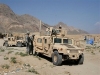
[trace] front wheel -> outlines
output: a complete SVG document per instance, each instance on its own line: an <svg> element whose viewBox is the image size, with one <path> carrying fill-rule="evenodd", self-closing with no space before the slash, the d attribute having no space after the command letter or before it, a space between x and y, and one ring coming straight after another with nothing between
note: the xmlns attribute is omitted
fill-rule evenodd
<svg viewBox="0 0 100 75"><path fill-rule="evenodd" d="M22 43L21 42L17 42L17 47L22 47Z"/></svg>
<svg viewBox="0 0 100 75"><path fill-rule="evenodd" d="M84 54L80 55L80 56L77 62L79 63L77 64L83 64L84 60Z"/></svg>
<svg viewBox="0 0 100 75"><path fill-rule="evenodd" d="M10 46L8 44L8 42L4 42L4 46L6 47Z"/></svg>
<svg viewBox="0 0 100 75"><path fill-rule="evenodd" d="M52 61L54 65L58 66L62 64L62 55L57 52L59 51L54 51L52 55Z"/></svg>

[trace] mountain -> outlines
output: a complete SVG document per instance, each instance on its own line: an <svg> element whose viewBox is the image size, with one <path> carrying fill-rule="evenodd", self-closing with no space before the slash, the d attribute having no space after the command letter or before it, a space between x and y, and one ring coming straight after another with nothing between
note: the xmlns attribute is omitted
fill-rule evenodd
<svg viewBox="0 0 100 75"><path fill-rule="evenodd" d="M87 34L89 33L83 30L79 29L78 29L74 27L70 26L67 25L62 22L59 22L58 24L53 27L58 28L61 24L62 28L64 28L67 32L67 34Z"/></svg>
<svg viewBox="0 0 100 75"><path fill-rule="evenodd" d="M28 30L31 32L38 32L39 31L40 21L40 20L35 17L32 16L27 14L19 15L15 14L11 9L10 7L4 4L0 4L0 32L4 33L5 32L26 32ZM62 22L59 22L58 24L53 27L56 27L56 29L59 25L63 25L61 26L66 29L68 32L68 34L81 34L88 33L82 30L78 29L77 29L73 27L68 26ZM51 25L49 25L45 23L41 22L41 29L43 30L40 30L44 33L46 28L50 26Z"/></svg>
<svg viewBox="0 0 100 75"><path fill-rule="evenodd" d="M28 30L31 32L39 31L40 20L34 17L27 14L22 15L20 16L15 14L10 8L10 7L4 4L0 4L0 32L6 32L4 31L9 32L26 32ZM42 22L42 30L44 30L48 25L49 27L49 25Z"/></svg>

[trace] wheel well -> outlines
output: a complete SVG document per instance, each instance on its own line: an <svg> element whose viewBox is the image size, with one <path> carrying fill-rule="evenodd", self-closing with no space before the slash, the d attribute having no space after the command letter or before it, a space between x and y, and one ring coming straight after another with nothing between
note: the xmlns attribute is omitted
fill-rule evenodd
<svg viewBox="0 0 100 75"><path fill-rule="evenodd" d="M59 53L57 49L53 49L53 52L56 51L61 55L63 55L63 53Z"/></svg>
<svg viewBox="0 0 100 75"><path fill-rule="evenodd" d="M21 41L17 41L17 43L23 43Z"/></svg>
<svg viewBox="0 0 100 75"><path fill-rule="evenodd" d="M55 51L59 51L57 49L53 49L53 53Z"/></svg>

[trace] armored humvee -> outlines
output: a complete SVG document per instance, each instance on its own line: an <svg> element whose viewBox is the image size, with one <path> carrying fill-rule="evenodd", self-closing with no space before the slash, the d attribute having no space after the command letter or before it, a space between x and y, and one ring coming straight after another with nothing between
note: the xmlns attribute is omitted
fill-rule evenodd
<svg viewBox="0 0 100 75"><path fill-rule="evenodd" d="M46 56L52 58L52 61L54 65L61 65L62 63L62 61L67 60L74 60L75 62L75 63L79 64L83 64L84 58L84 56L83 51L85 50L74 45L73 44L73 39L68 38L66 35L65 30L61 28L62 29L58 28L60 29L53 29L53 27L50 27L46 29L46 35L42 36L38 35L35 35L33 43L34 43L34 49L33 51L35 55L41 54Z"/></svg>
<svg viewBox="0 0 100 75"><path fill-rule="evenodd" d="M3 46L7 46L5 47L11 46L15 46L19 47L27 45L25 43L25 38L23 36L10 34L6 34L6 37L5 35Z"/></svg>

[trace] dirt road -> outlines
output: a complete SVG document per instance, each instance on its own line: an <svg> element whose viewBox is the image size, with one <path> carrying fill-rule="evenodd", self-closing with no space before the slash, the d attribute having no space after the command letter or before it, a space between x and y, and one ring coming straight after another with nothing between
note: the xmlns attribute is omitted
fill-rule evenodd
<svg viewBox="0 0 100 75"><path fill-rule="evenodd" d="M0 75L100 75L100 50L96 50L92 53L88 51L85 51L84 54L85 58L84 63L83 65L75 65L71 63L73 62L69 62L67 61L63 62L62 66L54 66L51 61L51 59L44 56L38 57L31 55L25 56L21 56L16 53L20 52L18 53L22 52L25 53L26 48L24 47L14 47L4 48L3 46L3 48L5 51L0 52L0 71ZM11 63L10 58L12 57L16 57L17 61L16 59L17 63L13 64L15 63ZM6 69L1 67L3 64L7 64L11 67L8 69ZM34 71L34 73L30 72L29 71L30 68L34 68L35 73ZM3 40L0 40L0 46L2 47ZM8 60L4 60L4 57L8 57L9 58ZM28 65L24 66L26 65L24 64L30 64Z"/></svg>

